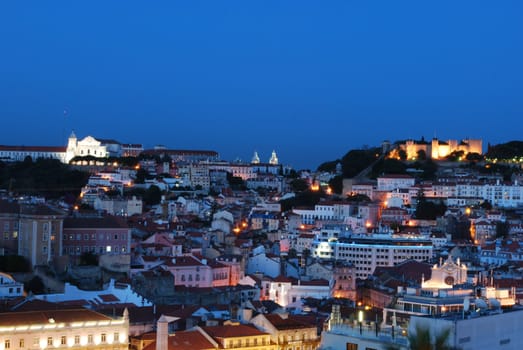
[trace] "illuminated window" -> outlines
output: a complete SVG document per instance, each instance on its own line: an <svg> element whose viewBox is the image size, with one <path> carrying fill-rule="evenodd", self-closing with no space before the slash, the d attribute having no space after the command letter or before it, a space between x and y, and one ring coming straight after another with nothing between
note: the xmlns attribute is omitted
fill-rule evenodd
<svg viewBox="0 0 523 350"><path fill-rule="evenodd" d="M6 339L4 342L4 347L5 349L9 349L10 347L10 339Z"/></svg>
<svg viewBox="0 0 523 350"><path fill-rule="evenodd" d="M25 346L25 341L23 338L19 340L19 346L20 348L24 348Z"/></svg>
<svg viewBox="0 0 523 350"><path fill-rule="evenodd" d="M63 345L66 345L66 336L61 336L61 343L59 344Z"/></svg>
<svg viewBox="0 0 523 350"><path fill-rule="evenodd" d="M114 342L119 342L119 333L117 332L115 332L113 336L114 340Z"/></svg>
<svg viewBox="0 0 523 350"><path fill-rule="evenodd" d="M39 346L39 339L40 338L37 337L33 338L33 346Z"/></svg>
<svg viewBox="0 0 523 350"><path fill-rule="evenodd" d="M104 334L103 332L101 335L101 342L104 343L107 341L106 336L105 332Z"/></svg>
<svg viewBox="0 0 523 350"><path fill-rule="evenodd" d="M80 337L79 335L75 335L74 339L74 343L75 345L79 345L80 343Z"/></svg>
<svg viewBox="0 0 523 350"><path fill-rule="evenodd" d="M48 337L47 340L47 346L53 346L53 339L52 337Z"/></svg>

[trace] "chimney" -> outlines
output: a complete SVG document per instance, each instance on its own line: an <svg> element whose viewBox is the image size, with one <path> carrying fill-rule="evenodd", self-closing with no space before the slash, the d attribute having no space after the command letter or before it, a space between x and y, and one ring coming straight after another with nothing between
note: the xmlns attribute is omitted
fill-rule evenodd
<svg viewBox="0 0 523 350"><path fill-rule="evenodd" d="M168 324L169 322L167 318L163 315L159 318L159 319L157 323L156 342L156 350L167 350L168 348Z"/></svg>
<svg viewBox="0 0 523 350"><path fill-rule="evenodd" d="M157 322L156 333L156 350L168 350L169 337L168 328L168 323L181 319L178 317L174 317L166 316L162 314L160 318L159 318Z"/></svg>

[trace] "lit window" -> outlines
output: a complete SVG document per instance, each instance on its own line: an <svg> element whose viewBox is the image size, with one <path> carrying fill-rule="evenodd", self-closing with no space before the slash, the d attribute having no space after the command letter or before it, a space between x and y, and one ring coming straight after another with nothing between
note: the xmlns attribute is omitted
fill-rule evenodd
<svg viewBox="0 0 523 350"><path fill-rule="evenodd" d="M106 336L105 332L104 334L103 332L101 335L101 342L104 343L107 341Z"/></svg>
<svg viewBox="0 0 523 350"><path fill-rule="evenodd" d="M47 340L47 346L53 346L53 339L52 337L48 337Z"/></svg>
<svg viewBox="0 0 523 350"><path fill-rule="evenodd" d="M93 336L94 335L90 334L88 336L88 343L91 344L93 343Z"/></svg>
<svg viewBox="0 0 523 350"><path fill-rule="evenodd" d="M80 343L80 337L79 335L75 335L74 339L74 343L75 345L79 345Z"/></svg>
<svg viewBox="0 0 523 350"><path fill-rule="evenodd" d="M25 346L25 341L23 338L19 340L19 346L20 348L24 348Z"/></svg>
<svg viewBox="0 0 523 350"><path fill-rule="evenodd" d="M66 336L61 336L61 345L66 345Z"/></svg>
<svg viewBox="0 0 523 350"><path fill-rule="evenodd" d="M4 342L4 347L5 349L9 349L10 347L10 339L6 339Z"/></svg>
<svg viewBox="0 0 523 350"><path fill-rule="evenodd" d="M119 342L120 336L119 338L119 333L117 332L115 332L113 336L114 340L114 342Z"/></svg>

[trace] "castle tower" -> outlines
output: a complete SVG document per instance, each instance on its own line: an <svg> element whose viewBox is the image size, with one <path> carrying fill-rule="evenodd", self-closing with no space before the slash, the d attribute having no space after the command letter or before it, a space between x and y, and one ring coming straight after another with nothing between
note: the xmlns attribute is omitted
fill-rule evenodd
<svg viewBox="0 0 523 350"><path fill-rule="evenodd" d="M252 164L258 164L260 163L260 159L258 155L257 151L255 151L251 161Z"/></svg>
<svg viewBox="0 0 523 350"><path fill-rule="evenodd" d="M269 162L272 165L278 165L278 160L275 150L273 150Z"/></svg>

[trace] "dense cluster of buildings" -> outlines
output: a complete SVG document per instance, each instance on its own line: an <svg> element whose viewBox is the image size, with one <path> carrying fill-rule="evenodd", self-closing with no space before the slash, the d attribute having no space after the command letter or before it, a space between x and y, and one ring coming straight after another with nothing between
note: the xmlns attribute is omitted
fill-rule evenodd
<svg viewBox="0 0 523 350"><path fill-rule="evenodd" d="M425 328L437 334L447 334L446 344L465 349L478 348L479 344L489 344L490 348L516 349L523 345L523 338L513 331L523 323L523 271L522 217L518 209L523 206L521 179L515 174L509 182L500 175L488 175L456 167L441 168L435 181L420 180L415 174L383 174L375 180L347 179L344 183L343 195L369 197L366 201L327 196L313 206L282 209L281 198L292 198L290 169L281 165L275 151L265 164L256 152L250 164L221 161L215 151L170 150L160 146L152 150L89 137L78 141L73 133L64 150L46 150L0 147L3 159L22 160L27 156L58 159L92 171L76 205L5 193L0 200L1 255L22 255L45 286L42 295L26 295L22 277L0 272L0 324L0 349L29 348L152 349L368 349L407 348L415 335ZM455 151L481 154L481 140L440 142L425 143L423 151L437 160ZM446 207L445 214L430 220L416 217L416 207L422 199ZM127 189L149 189L154 185L163 193L159 204L146 205L137 195L126 197ZM314 191L335 174L312 174L305 172L297 174ZM141 155L137 166L97 164L97 159ZM421 144L411 142L398 146L410 154L419 155ZM232 188L230 176L241 179L246 187ZM144 182L136 183L138 170L150 175ZM493 335L486 337L488 325L495 323Z"/></svg>

